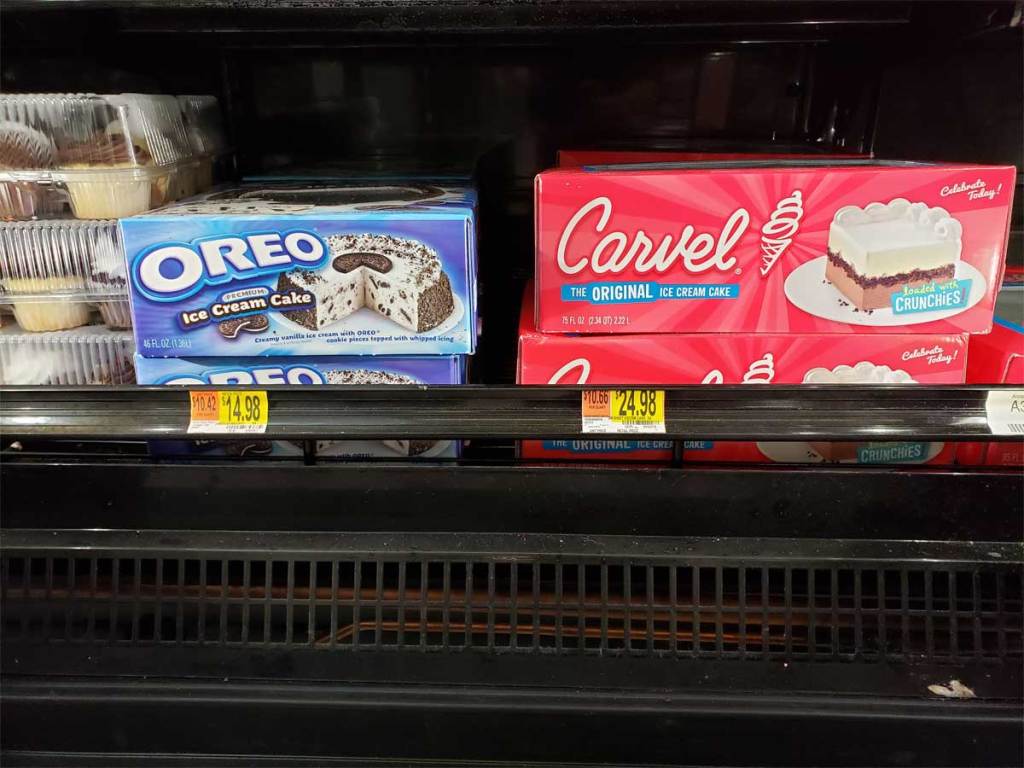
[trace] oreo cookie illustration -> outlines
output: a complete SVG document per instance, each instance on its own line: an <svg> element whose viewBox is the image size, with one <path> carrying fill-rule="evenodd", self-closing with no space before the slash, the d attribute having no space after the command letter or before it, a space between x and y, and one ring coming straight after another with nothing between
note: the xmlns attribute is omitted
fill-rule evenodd
<svg viewBox="0 0 1024 768"><path fill-rule="evenodd" d="M225 442L224 447L225 455L230 456L242 457L249 456L263 456L270 455L273 450L273 443L268 440L262 440L258 441L248 442L237 441Z"/></svg>
<svg viewBox="0 0 1024 768"><path fill-rule="evenodd" d="M259 314L225 320L217 325L218 331L225 339L236 339L242 331L255 334L261 333L269 328L269 318L265 315Z"/></svg>

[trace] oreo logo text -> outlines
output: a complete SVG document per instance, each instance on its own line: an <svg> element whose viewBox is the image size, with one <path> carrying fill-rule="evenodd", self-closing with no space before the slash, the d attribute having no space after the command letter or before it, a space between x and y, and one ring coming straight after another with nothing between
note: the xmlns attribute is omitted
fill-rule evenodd
<svg viewBox="0 0 1024 768"><path fill-rule="evenodd" d="M156 383L167 385L281 385L285 384L300 385L325 384L323 377L316 369L302 366L281 367L277 365L246 369L221 369L204 372L200 374L171 376Z"/></svg>
<svg viewBox="0 0 1024 768"><path fill-rule="evenodd" d="M226 283L230 281L285 271L296 267L315 268L324 265L330 253L323 240L312 232L296 230L288 232L245 233L237 235L221 235L196 239L190 243L162 243L143 250L133 260L131 272L135 287L145 298L160 302L178 301L193 295L206 286Z"/></svg>

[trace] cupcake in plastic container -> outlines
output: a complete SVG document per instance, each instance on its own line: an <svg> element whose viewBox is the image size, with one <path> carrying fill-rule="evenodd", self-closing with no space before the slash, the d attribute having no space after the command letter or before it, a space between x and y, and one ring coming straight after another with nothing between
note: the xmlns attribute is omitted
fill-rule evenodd
<svg viewBox="0 0 1024 768"><path fill-rule="evenodd" d="M11 124L13 136L31 135L35 153L19 171L0 168L0 184L33 184L37 195L58 188L65 191L74 217L85 219L119 218L142 213L173 198L171 178L179 164L191 161L192 152L175 97L132 94L101 96L90 94L0 94L0 125ZM11 217L26 218L30 208L22 201ZM51 158L38 157L44 138L52 147ZM16 203L13 193L7 193L13 208Z"/></svg>
<svg viewBox="0 0 1024 768"><path fill-rule="evenodd" d="M131 93L105 96L112 103L123 109L123 129L126 134L135 138L144 137L144 145L151 157L151 163L161 167L166 171L154 177L151 189L150 206L156 208L195 193L194 173L191 166L194 161L194 155L179 104L175 96Z"/></svg>
<svg viewBox="0 0 1024 768"><path fill-rule="evenodd" d="M14 172L39 168L48 169L53 167L56 157L55 145L46 134L27 125L10 120L0 120L0 170ZM55 212L47 204L48 196L46 190L39 185L27 180L17 180L16 173L12 179L0 182L0 218L24 219Z"/></svg>
<svg viewBox="0 0 1024 768"><path fill-rule="evenodd" d="M10 306L19 325L26 331L40 332L73 328L91 322L92 304L96 305L112 327L123 328L130 327L130 314L128 310L126 271L116 221L49 220L34 222L0 222L0 302Z"/></svg>
<svg viewBox="0 0 1024 768"><path fill-rule="evenodd" d="M128 292L127 271L125 258L116 226L98 229L94 232L90 256L90 272L93 294L98 297L95 303L106 326L116 329L128 329L132 327L132 320Z"/></svg>
<svg viewBox="0 0 1024 768"><path fill-rule="evenodd" d="M49 331L73 328L90 322L91 307L80 298L88 290L83 248L76 248L75 238L54 237L54 226L33 222L9 222L0 227L0 295L11 305L16 321L26 331Z"/></svg>
<svg viewBox="0 0 1024 768"><path fill-rule="evenodd" d="M152 177L144 176L139 179L129 179L122 175L114 176L105 176L101 174L91 173L76 179L70 176L66 183L72 209L76 218L87 219L100 219L132 216L151 209L151 187L160 177Z"/></svg>
<svg viewBox="0 0 1024 768"><path fill-rule="evenodd" d="M15 325L0 328L0 385L22 386L41 385L55 385L62 386L131 384L135 382L134 361L134 344L131 332L110 330L102 326L88 326L78 329L44 333L28 333Z"/></svg>
<svg viewBox="0 0 1024 768"><path fill-rule="evenodd" d="M91 314L88 305L80 303L56 301L28 301L19 303L13 304L13 312L16 322L25 330L35 332L51 331L78 327L89 323Z"/></svg>
<svg viewBox="0 0 1024 768"><path fill-rule="evenodd" d="M195 163L196 187L197 192L205 191L215 184L215 168L229 151L222 122L219 104L215 96L205 95L181 95L177 97L194 156L198 159Z"/></svg>

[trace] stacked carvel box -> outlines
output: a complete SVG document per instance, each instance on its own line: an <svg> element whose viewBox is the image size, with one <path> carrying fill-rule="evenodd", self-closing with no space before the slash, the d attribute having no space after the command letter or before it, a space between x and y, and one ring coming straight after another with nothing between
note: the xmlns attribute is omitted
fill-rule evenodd
<svg viewBox="0 0 1024 768"><path fill-rule="evenodd" d="M61 384L66 385L133 383L135 379L126 269L116 218L131 215L209 186L224 146L216 98L208 96L175 97L140 94L0 94L0 325L0 383L11 385Z"/></svg>
<svg viewBox="0 0 1024 768"><path fill-rule="evenodd" d="M992 333L985 335L978 335L970 337L967 376L968 384L1006 384L1024 387L1024 285L1004 286L998 297ZM1024 441L965 443L958 446L957 463L966 465L1015 466L1024 465ZM1024 424L1024 412L1019 419Z"/></svg>
<svg viewBox="0 0 1024 768"><path fill-rule="evenodd" d="M475 196L472 190L431 184L311 183L298 181L242 185L123 221L140 384L253 384L392 385L453 384L465 382L465 356L474 353L476 338ZM321 453L338 456L456 456L459 444L395 440L386 442L321 444ZM259 443L249 451L295 453L294 445ZM223 443L206 443L196 450L224 451Z"/></svg>
<svg viewBox="0 0 1024 768"><path fill-rule="evenodd" d="M963 383L966 333L988 333L1003 267L1015 170L1011 167L936 165L876 160L792 159L565 167L540 174L536 182L536 300L534 327L520 347L520 381L531 384L554 374L531 365L530 350L558 349L590 375L586 383L706 384L723 383ZM844 461L882 462L949 461L952 450L934 445L693 443L684 446L684 458L697 460ZM545 455L545 446L526 446L525 455ZM616 370L597 372L596 360Z"/></svg>

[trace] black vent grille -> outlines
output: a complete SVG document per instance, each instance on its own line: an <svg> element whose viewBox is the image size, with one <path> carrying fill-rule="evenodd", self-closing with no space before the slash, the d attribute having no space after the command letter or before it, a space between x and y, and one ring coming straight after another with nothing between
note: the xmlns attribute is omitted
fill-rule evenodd
<svg viewBox="0 0 1024 768"><path fill-rule="evenodd" d="M66 551L3 557L3 638L15 642L141 645L205 644L302 647L325 650L459 651L472 648L495 653L593 654L798 660L997 661L1022 657L1022 573L1020 567L970 564L960 567L813 564L807 566L651 560L528 556L466 559L275 557L80 556Z"/></svg>

